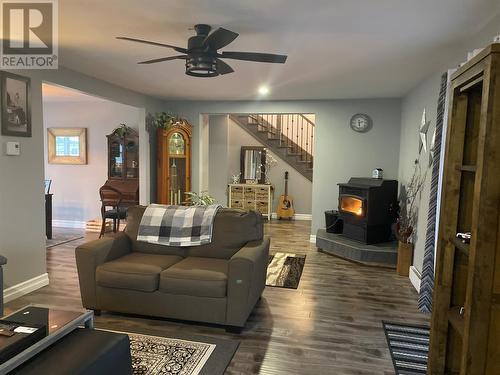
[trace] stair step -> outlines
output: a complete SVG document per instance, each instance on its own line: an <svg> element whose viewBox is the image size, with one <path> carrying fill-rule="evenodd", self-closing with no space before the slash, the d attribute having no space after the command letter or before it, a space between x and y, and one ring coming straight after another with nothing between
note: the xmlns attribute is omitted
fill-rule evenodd
<svg viewBox="0 0 500 375"><path fill-rule="evenodd" d="M264 133L273 134L273 135L277 133L275 132L274 132L267 130L257 130L257 132L262 133Z"/></svg>

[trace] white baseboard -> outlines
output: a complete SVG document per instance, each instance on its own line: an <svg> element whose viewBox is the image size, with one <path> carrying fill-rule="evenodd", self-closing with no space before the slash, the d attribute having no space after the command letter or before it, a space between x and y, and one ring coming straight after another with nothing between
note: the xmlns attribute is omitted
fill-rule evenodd
<svg viewBox="0 0 500 375"><path fill-rule="evenodd" d="M293 218L293 219L298 220L305 220L309 221L312 220L312 214L295 214ZM277 219L277 215L276 213L272 213L272 219Z"/></svg>
<svg viewBox="0 0 500 375"><path fill-rule="evenodd" d="M48 273L45 273L10 287L6 288L4 291L4 302L6 303L38 289L45 286L49 285Z"/></svg>
<svg viewBox="0 0 500 375"><path fill-rule="evenodd" d="M302 220L311 221L312 219L312 214L295 214L294 217L294 219L298 220Z"/></svg>
<svg viewBox="0 0 500 375"><path fill-rule="evenodd" d="M52 223L53 227L72 228L81 229L85 229L86 227L86 223L85 221L81 221L61 220L52 220Z"/></svg>
<svg viewBox="0 0 500 375"><path fill-rule="evenodd" d="M311 233L309 242L312 243L316 244L316 235L312 235Z"/></svg>
<svg viewBox="0 0 500 375"><path fill-rule="evenodd" d="M417 268L413 266L411 266L409 270L409 278L412 284L418 293L420 292L421 279L421 275Z"/></svg>

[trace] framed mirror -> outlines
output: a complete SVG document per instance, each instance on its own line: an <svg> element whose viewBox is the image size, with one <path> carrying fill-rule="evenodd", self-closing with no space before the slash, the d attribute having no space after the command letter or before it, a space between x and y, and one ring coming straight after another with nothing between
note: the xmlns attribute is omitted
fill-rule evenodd
<svg viewBox="0 0 500 375"><path fill-rule="evenodd" d="M265 173L266 151L265 147L251 146L242 146L241 149L240 167L241 175L242 182L245 183L255 181L261 184L265 184Z"/></svg>
<svg viewBox="0 0 500 375"><path fill-rule="evenodd" d="M48 162L51 164L87 164L86 128L49 128L47 133L48 149Z"/></svg>

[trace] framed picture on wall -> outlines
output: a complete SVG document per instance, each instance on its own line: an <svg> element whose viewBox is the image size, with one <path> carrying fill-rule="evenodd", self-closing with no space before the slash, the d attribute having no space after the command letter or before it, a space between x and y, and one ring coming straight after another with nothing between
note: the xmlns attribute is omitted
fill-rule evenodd
<svg viewBox="0 0 500 375"><path fill-rule="evenodd" d="M87 151L86 128L49 128L47 131L48 153L48 164L87 164Z"/></svg>
<svg viewBox="0 0 500 375"><path fill-rule="evenodd" d="M3 72L1 75L1 117L2 121L1 132L2 135L23 137L31 137L32 129L31 130L30 85L30 78L19 76L14 74Z"/></svg>

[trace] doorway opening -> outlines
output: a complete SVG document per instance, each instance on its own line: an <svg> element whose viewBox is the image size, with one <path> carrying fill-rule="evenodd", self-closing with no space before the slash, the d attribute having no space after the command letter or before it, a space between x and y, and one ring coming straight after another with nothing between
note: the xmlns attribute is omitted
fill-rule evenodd
<svg viewBox="0 0 500 375"><path fill-rule="evenodd" d="M250 114L246 113L230 114L202 114L200 134L201 139L200 158L200 190L206 190L221 204L236 208L253 209L261 212L265 217L276 218L285 218L282 208L293 208L293 212L288 218L294 219L311 220L312 214L312 178L314 151L314 132L315 114L286 113Z"/></svg>
<svg viewBox="0 0 500 375"><path fill-rule="evenodd" d="M46 82L42 84L44 140L44 169L45 177L47 246L50 247L83 236L86 230L100 232L100 225L102 221L100 188L111 180L113 186L119 190L131 185L134 196L133 200L138 203L139 195L139 151L138 128L143 116L143 109L115 102L69 88ZM115 139L121 137L127 141L120 143ZM136 141L129 134L137 134ZM124 131L128 136L123 136Z"/></svg>

